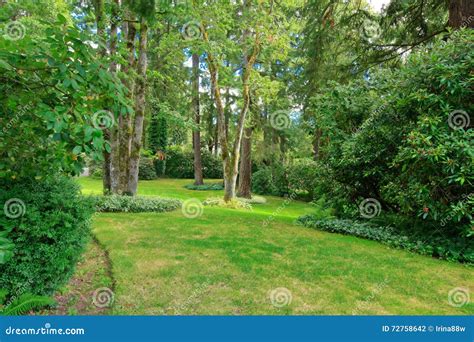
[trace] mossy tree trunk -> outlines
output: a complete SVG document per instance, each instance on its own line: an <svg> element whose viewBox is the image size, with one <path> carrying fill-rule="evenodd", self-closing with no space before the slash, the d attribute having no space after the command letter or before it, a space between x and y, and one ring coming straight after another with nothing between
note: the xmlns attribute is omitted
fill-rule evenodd
<svg viewBox="0 0 474 342"><path fill-rule="evenodd" d="M140 154L140 152L142 145L143 129L146 105L146 101L145 97L146 93L146 82L147 60L147 44L148 26L143 18L140 22L140 28L138 54L137 75L138 73L135 90L135 114L132 132L130 142L129 177L126 190L126 194L134 196L137 192Z"/></svg>

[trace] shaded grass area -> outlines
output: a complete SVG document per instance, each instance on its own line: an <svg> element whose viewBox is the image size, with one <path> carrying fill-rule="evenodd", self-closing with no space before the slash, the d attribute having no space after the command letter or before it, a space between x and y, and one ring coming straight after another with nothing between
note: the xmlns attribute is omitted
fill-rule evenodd
<svg viewBox="0 0 474 342"><path fill-rule="evenodd" d="M325 216L324 210L309 204L267 196L267 203L254 205L252 211L205 206L200 217L189 219L179 210L167 213L107 213L96 215L93 232L109 252L116 282L114 314L121 314L318 314L474 314L474 304L467 304L457 308L448 303L448 292L455 288L473 288L473 268L467 266L434 259L387 247L376 242L295 226L294 221L298 216L309 213ZM139 193L143 195L154 195L183 199L196 198L203 200L221 193L217 191L194 191L183 188L190 180L164 179L140 182ZM100 193L101 185L100 180L80 178L85 193ZM284 287L283 304L270 300Z"/></svg>

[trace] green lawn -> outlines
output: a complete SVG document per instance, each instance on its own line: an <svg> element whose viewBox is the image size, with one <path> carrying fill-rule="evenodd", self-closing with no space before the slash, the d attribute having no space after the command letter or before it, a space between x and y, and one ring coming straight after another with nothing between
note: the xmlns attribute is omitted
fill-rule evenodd
<svg viewBox="0 0 474 342"><path fill-rule="evenodd" d="M237 314L469 314L474 314L474 303L455 308L448 303L448 291L460 287L473 289L473 269L464 265L438 260L399 250L392 249L378 243L349 236L327 233L296 226L293 221L300 215L322 211L306 203L294 201L286 205L282 198L268 197L268 203L253 206L253 211L206 207L199 218L186 218L180 210L168 213L114 214L98 214L94 221L94 232L101 244L107 248L112 264L112 272L115 279L115 304L113 310L114 314ZM143 195L156 195L181 199L196 198L201 200L222 194L222 191L193 191L182 188L193 181L164 179L140 182L139 193ZM101 181L97 179L79 178L84 193L101 193ZM274 218L266 227L262 224L271 214Z"/></svg>

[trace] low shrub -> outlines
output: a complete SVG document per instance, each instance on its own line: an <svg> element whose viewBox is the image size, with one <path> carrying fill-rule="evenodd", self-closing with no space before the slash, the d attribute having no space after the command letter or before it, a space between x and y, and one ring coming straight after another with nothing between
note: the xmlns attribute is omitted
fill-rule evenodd
<svg viewBox="0 0 474 342"><path fill-rule="evenodd" d="M139 163L139 180L152 180L157 178L157 175L153 159L144 157L141 157Z"/></svg>
<svg viewBox="0 0 474 342"><path fill-rule="evenodd" d="M225 208L236 209L241 209L252 210L252 205L249 203L239 198L234 199L230 201L226 202L221 198L210 198L206 199L203 203L203 205L208 206L217 206Z"/></svg>
<svg viewBox="0 0 474 342"><path fill-rule="evenodd" d="M22 180L22 182L3 181L0 185L0 203L5 206L5 210L0 216L0 225L7 233L5 237L13 243L13 256L5 263L0 265L0 288L5 289L10 293L14 293L18 289L22 289L22 293L31 293L41 295L51 294L67 282L73 273L75 266L89 239L91 217L93 212L93 202L81 195L79 186L72 180L65 177L56 177L51 180Z"/></svg>
<svg viewBox="0 0 474 342"><path fill-rule="evenodd" d="M174 210L181 207L181 200L147 196L137 196L133 197L129 196L112 195L108 196L95 196L96 211L101 212L165 212Z"/></svg>
<svg viewBox="0 0 474 342"><path fill-rule="evenodd" d="M222 190L224 189L224 185L221 183L209 183L211 184L196 185L192 184L186 185L184 187L189 190L197 190L201 191L208 190Z"/></svg>
<svg viewBox="0 0 474 342"><path fill-rule="evenodd" d="M445 259L469 263L474 263L474 251L473 244L468 239L458 238L451 238L447 239L437 235L428 238L415 235L404 235L391 226L380 226L367 222L360 222L351 220L335 219L321 219L312 215L306 215L298 218L297 222L307 227L325 231L351 235L371 240L378 241L393 247L410 250L424 255L428 255Z"/></svg>

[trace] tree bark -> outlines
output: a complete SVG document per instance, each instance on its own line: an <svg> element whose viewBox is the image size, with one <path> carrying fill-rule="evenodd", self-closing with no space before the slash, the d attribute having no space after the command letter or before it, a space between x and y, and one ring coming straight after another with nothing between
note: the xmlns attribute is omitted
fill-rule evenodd
<svg viewBox="0 0 474 342"><path fill-rule="evenodd" d="M449 19L448 24L451 28L458 29L464 27L474 28L474 0L450 0L449 5Z"/></svg>
<svg viewBox="0 0 474 342"><path fill-rule="evenodd" d="M251 177L252 173L251 152L251 146L253 127L246 127L244 131L244 136L242 142L242 153L240 165L239 178L239 185L238 196L245 198L251 198Z"/></svg>
<svg viewBox="0 0 474 342"><path fill-rule="evenodd" d="M201 147L200 124L200 110L199 87L200 82L199 79L199 55L193 52L192 59L192 94L192 105L194 113L194 122L196 126L192 133L193 138L194 160L194 185L202 185L203 183L202 163L201 158Z"/></svg>
<svg viewBox="0 0 474 342"><path fill-rule="evenodd" d="M94 0L93 3L96 21L97 33L98 40L101 45L99 49L99 53L101 57L105 57L106 54L104 33L105 31L105 25L104 0ZM103 165L103 191L104 195L109 194L111 190L111 183L110 166L111 168L110 153L104 149L102 153L104 158ZM107 128L103 130L104 139L106 143L110 141L110 130Z"/></svg>
<svg viewBox="0 0 474 342"><path fill-rule="evenodd" d="M119 117L119 165L120 175L119 180L120 184L118 194L128 194L130 150L130 140L132 128L131 125L132 113L123 113ZM129 52L127 64L123 67L124 74L127 74L129 70L135 68L135 41L136 29L133 22L128 22L124 24L127 37L127 48ZM129 97L134 98L134 79L124 79L124 83L129 91Z"/></svg>
<svg viewBox="0 0 474 342"><path fill-rule="evenodd" d="M260 35L257 31L255 34L255 40L253 50L249 55L244 48L243 55L242 94L243 104L239 114L233 146L229 146L229 138L226 131L225 118L225 113L222 101L220 89L218 82L218 65L211 53L207 52L207 57L211 79L211 84L214 89L214 95L217 109L218 119L218 132L219 142L223 164L224 184L224 201L227 202L235 198L236 194L236 183L237 179L241 144L246 117L249 110L250 102L250 91L249 80L252 69L260 50ZM250 34L250 29L245 29L243 33L242 41L246 41L246 39ZM203 30L203 37L206 42L209 42L207 31ZM244 1L244 10L248 3Z"/></svg>
<svg viewBox="0 0 474 342"><path fill-rule="evenodd" d="M110 192L114 194L118 193L120 189L120 185L119 152L119 143L118 139L119 135L117 124L115 123L110 130L110 144L111 148L110 161ZM113 57L115 56L117 49L118 16L118 12L120 5L120 0L114 0L112 11L111 27L110 36L110 56ZM113 59L110 66L111 73L116 73L117 69L117 64ZM120 117L121 113L118 113L118 117Z"/></svg>
<svg viewBox="0 0 474 342"><path fill-rule="evenodd" d="M138 56L137 73L138 75L136 83L135 114L133 130L133 133L131 137L130 154L129 167L129 177L127 189L127 194L134 196L136 195L138 186L138 180L140 153L142 145L143 128L144 122L146 102L145 98L146 88L147 55L147 40L148 28L144 19L142 18L140 25L139 45Z"/></svg>

